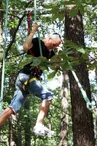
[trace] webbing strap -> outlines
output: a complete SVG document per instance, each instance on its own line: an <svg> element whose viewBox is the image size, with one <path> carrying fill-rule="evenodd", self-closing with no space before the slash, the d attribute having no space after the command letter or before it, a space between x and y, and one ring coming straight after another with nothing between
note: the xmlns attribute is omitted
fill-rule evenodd
<svg viewBox="0 0 97 146"><path fill-rule="evenodd" d="M34 81L38 79L36 77L32 77L34 78L29 79L23 83L23 86L22 86L25 91L25 86L29 83Z"/></svg>
<svg viewBox="0 0 97 146"><path fill-rule="evenodd" d="M32 56L34 56L34 54L31 49L29 51Z"/></svg>
<svg viewBox="0 0 97 146"><path fill-rule="evenodd" d="M24 85L27 85L27 83L37 80L37 78L35 77L32 78L24 82Z"/></svg>
<svg viewBox="0 0 97 146"><path fill-rule="evenodd" d="M86 93L82 87L82 86L79 81L77 76L76 75L74 71L72 71L72 73L76 81L81 92L85 101L86 101L87 107L91 106L91 103Z"/></svg>
<svg viewBox="0 0 97 146"><path fill-rule="evenodd" d="M2 112L3 100L3 96L4 82L4 78L5 64L5 59L6 49L7 35L7 30L8 16L8 6L9 0L6 0L6 9L5 18L4 31L4 37L5 35L4 42L4 47L3 60L2 72L2 76L1 80L2 78L1 85L1 89L0 102L0 112Z"/></svg>
<svg viewBox="0 0 97 146"><path fill-rule="evenodd" d="M80 90L83 98L86 102L87 108L90 110L94 109L93 108L93 106L88 97L85 90L83 88L76 74L72 69L71 71L75 79ZM69 66L72 68L70 64L70 62L68 62Z"/></svg>
<svg viewBox="0 0 97 146"><path fill-rule="evenodd" d="M28 36L30 33L31 23L32 17L30 12L29 10L27 15L28 27Z"/></svg>

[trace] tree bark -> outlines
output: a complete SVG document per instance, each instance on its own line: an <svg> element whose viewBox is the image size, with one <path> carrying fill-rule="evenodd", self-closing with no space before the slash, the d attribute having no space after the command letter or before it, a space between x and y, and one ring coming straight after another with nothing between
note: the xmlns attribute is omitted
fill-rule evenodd
<svg viewBox="0 0 97 146"><path fill-rule="evenodd" d="M68 74L65 70L63 73L63 84L62 89L61 93L62 91L61 100L62 109L61 122L61 127L60 138L60 142L59 146L67 146L68 144L68 81L69 83L68 78Z"/></svg>
<svg viewBox="0 0 97 146"><path fill-rule="evenodd" d="M23 145L27 146L31 146L31 126L30 121L31 123L29 114L28 112L27 121L26 119L24 127L25 135L25 144ZM25 109L29 111L30 109L30 104L29 99L27 99L24 105Z"/></svg>
<svg viewBox="0 0 97 146"><path fill-rule="evenodd" d="M14 140L14 129L13 126L14 128L14 123L12 122L13 120L12 116L9 120L9 145L12 146L16 146L16 144Z"/></svg>
<svg viewBox="0 0 97 146"><path fill-rule="evenodd" d="M72 127L73 133L73 145L76 146L95 146L94 132L93 119L92 112L88 110L86 106L86 102L85 102L77 84L71 72L71 71L69 72L70 84L71 101L72 107L72 123L73 123ZM70 40L71 41L76 44L84 46L84 39L83 22L82 17L80 13L80 12L74 17L69 17L69 11L67 11L65 17L65 23L66 39ZM83 87L87 94L89 99L91 100L90 84L89 83L88 73L86 64L85 62L79 65L74 68L78 78ZM71 55L76 58L80 58L81 54L77 53L75 53Z"/></svg>

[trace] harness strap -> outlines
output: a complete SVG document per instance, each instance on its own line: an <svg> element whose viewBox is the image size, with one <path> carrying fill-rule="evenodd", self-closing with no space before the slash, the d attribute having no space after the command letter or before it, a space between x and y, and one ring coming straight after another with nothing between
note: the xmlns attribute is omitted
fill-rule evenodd
<svg viewBox="0 0 97 146"><path fill-rule="evenodd" d="M31 26L32 24L31 25L32 16L30 12L29 10L27 16L28 28L28 36L30 33Z"/></svg>
<svg viewBox="0 0 97 146"><path fill-rule="evenodd" d="M30 55L34 56L34 54L31 49L29 51Z"/></svg>
<svg viewBox="0 0 97 146"><path fill-rule="evenodd" d="M24 82L22 87L25 91L25 86L29 83L34 81L38 79L36 77L32 77L34 78L31 78Z"/></svg>
<svg viewBox="0 0 97 146"><path fill-rule="evenodd" d="M35 66L34 69L37 75L39 75L39 71L37 66ZM34 56L34 54L32 50L29 50L30 55Z"/></svg>

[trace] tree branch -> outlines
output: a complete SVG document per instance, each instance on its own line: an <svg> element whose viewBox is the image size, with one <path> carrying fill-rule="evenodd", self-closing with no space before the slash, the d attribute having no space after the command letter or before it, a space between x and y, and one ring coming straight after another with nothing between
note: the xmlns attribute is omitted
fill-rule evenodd
<svg viewBox="0 0 97 146"><path fill-rule="evenodd" d="M15 30L14 35L13 33L13 37L9 45L8 46L7 50L5 54L6 58L8 54L8 52L13 44L15 40L16 36L18 30L20 25L21 25L22 21L26 15L26 11L25 10L23 16L19 19L19 22L16 29ZM33 1L29 1L25 6L25 9L29 6L28 5Z"/></svg>

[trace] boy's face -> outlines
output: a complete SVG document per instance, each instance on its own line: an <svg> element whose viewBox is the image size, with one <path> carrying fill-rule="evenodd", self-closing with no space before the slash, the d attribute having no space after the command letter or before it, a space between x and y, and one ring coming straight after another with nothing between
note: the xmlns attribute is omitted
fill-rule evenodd
<svg viewBox="0 0 97 146"><path fill-rule="evenodd" d="M49 49L53 49L59 46L61 42L61 39L59 38L55 39L49 38L48 41L48 45Z"/></svg>

